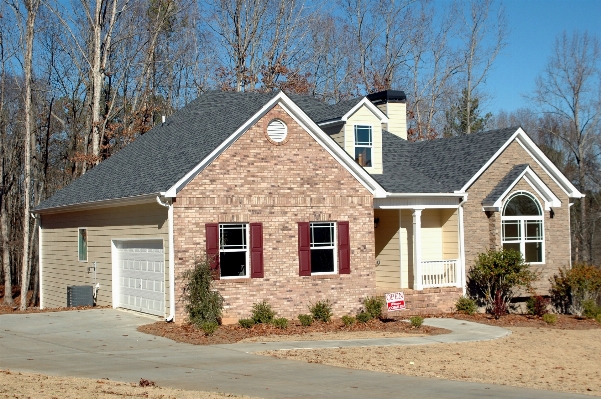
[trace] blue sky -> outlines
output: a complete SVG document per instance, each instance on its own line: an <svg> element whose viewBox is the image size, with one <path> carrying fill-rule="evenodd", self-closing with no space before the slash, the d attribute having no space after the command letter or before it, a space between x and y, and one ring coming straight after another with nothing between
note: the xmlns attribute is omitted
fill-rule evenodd
<svg viewBox="0 0 601 399"><path fill-rule="evenodd" d="M501 110L509 111L528 106L528 101L521 95L533 92L535 78L542 72L551 54L555 38L565 30L569 33L578 30L582 32L587 31L601 39L601 0L503 0L509 31L507 46L498 57L483 89L492 96L484 105L484 110L495 113Z"/></svg>

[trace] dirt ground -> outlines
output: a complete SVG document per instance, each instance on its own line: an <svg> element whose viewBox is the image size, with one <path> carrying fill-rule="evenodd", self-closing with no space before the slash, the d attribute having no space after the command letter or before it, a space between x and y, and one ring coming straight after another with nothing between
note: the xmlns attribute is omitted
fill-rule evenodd
<svg viewBox="0 0 601 399"><path fill-rule="evenodd" d="M252 399L252 397L196 391L187 391L154 386L152 381L142 380L138 383L122 383L103 379L99 380L69 377L46 376L38 374L13 372L8 370L0 370L0 398L28 399L32 398L49 399L119 399L138 398L161 399L219 399L231 397Z"/></svg>
<svg viewBox="0 0 601 399"><path fill-rule="evenodd" d="M405 347L377 347L307 350L271 351L260 354L334 366L399 374L465 381L469 381L580 393L601 396L601 330L597 327L585 329L585 324L577 324L580 329L569 329L558 327L550 328L546 326L526 327L506 326L513 332L509 336L495 340L471 343L439 344Z"/></svg>

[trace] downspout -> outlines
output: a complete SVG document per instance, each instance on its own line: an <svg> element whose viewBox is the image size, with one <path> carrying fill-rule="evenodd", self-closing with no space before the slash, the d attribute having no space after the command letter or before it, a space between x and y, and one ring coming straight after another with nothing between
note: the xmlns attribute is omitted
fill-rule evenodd
<svg viewBox="0 0 601 399"><path fill-rule="evenodd" d="M463 205L467 200L467 193L463 198L459 204L458 209L458 218L460 249L460 275L460 282L462 290L463 295L466 296L466 274L465 251L464 224Z"/></svg>
<svg viewBox="0 0 601 399"><path fill-rule="evenodd" d="M175 321L175 274L174 265L175 261L174 250L174 240L173 217L173 205L171 201L167 202L162 202L159 194L156 198L158 204L168 208L168 234L169 256L169 290L170 312L169 316L166 319L167 322L171 322Z"/></svg>

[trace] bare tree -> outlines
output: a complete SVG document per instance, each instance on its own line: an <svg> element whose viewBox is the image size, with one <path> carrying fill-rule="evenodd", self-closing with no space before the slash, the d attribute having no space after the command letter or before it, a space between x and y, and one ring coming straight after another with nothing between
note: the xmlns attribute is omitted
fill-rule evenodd
<svg viewBox="0 0 601 399"><path fill-rule="evenodd" d="M472 0L469 6L468 14L462 18L463 27L461 37L464 43L464 54L463 58L464 70L464 78L465 102L465 108L464 112L467 123L465 133L470 135L473 117L471 107L475 97L483 97L476 95L479 86L485 79L499 53L506 45L505 39L507 34L507 28L503 8L500 6L496 16L491 15L493 0Z"/></svg>
<svg viewBox="0 0 601 399"><path fill-rule="evenodd" d="M574 32L571 36L565 32L556 39L553 52L544 71L536 80L536 88L532 98L540 107L543 112L551 114L564 122L545 132L562 140L576 164L578 189L583 193L590 188L589 177L598 161L600 148L601 86L600 76L601 70L601 46L598 38L585 33ZM579 205L579 232L575 260L587 262L591 261L591 238L589 234L589 222L587 216L587 202L583 198Z"/></svg>

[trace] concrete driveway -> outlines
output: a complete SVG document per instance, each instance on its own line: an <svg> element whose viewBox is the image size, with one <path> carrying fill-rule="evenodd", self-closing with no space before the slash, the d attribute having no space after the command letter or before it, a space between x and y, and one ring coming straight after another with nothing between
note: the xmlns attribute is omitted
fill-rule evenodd
<svg viewBox="0 0 601 399"><path fill-rule="evenodd" d="M455 329L454 334L423 338L368 340L198 346L183 344L137 332L136 327L153 321L132 313L109 309L0 316L0 369L7 369L55 375L110 379L120 381L138 381L141 377L155 382L161 386L192 390L215 391L269 398L384 398L403 397L424 399L429 398L581 398L589 396L503 386L442 380L347 369L253 355L249 351L291 347L316 347L416 344L495 338L507 334L507 330L454 320L430 319L429 324Z"/></svg>

